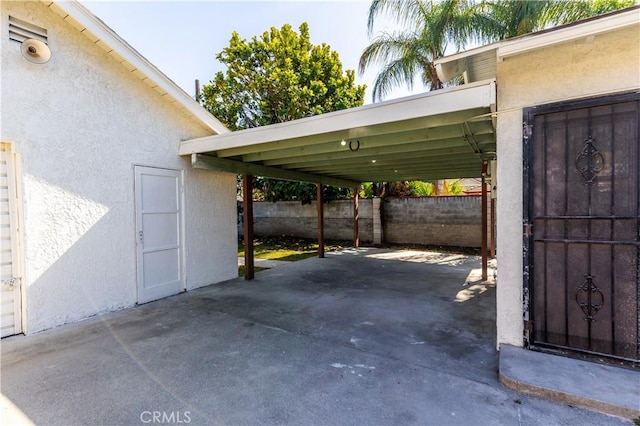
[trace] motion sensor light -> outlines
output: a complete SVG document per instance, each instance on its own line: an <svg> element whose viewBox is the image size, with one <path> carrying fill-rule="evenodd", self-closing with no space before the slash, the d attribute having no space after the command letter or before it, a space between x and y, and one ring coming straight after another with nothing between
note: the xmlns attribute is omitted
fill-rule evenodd
<svg viewBox="0 0 640 426"><path fill-rule="evenodd" d="M23 56L29 61L33 63L39 64L43 64L49 61L51 57L51 52L48 46L43 42L39 40L33 39L26 39L21 45L21 52Z"/></svg>

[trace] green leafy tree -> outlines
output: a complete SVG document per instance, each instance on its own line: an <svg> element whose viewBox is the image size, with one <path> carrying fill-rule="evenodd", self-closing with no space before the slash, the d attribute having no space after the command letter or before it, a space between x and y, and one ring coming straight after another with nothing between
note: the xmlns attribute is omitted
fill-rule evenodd
<svg viewBox="0 0 640 426"><path fill-rule="evenodd" d="M434 196L434 186L432 183L421 181L413 181L409 183L411 191L411 196Z"/></svg>
<svg viewBox="0 0 640 426"><path fill-rule="evenodd" d="M365 85L355 85L355 70L343 70L339 55L326 44L313 45L310 40L308 23L303 23L299 28L299 34L287 23L280 29L273 27L259 37L255 36L250 40L243 39L237 32L233 32L228 46L215 57L227 67L226 72L218 72L210 83L203 87L201 98L205 107L231 130L251 128L283 122L362 105L364 101ZM315 185L260 178L255 181L256 187L264 192L264 199L272 201L287 199L300 200L304 203L310 202L316 195ZM331 200L343 193L347 193L348 189L339 190L324 187L325 200Z"/></svg>

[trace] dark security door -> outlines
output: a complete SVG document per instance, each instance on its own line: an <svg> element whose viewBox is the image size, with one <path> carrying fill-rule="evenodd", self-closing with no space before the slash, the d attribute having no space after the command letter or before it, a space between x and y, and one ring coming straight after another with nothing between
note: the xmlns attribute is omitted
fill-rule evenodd
<svg viewBox="0 0 640 426"><path fill-rule="evenodd" d="M525 314L528 345L534 348L551 348L569 352L579 352L636 362L640 359L639 318L640 219L639 148L640 95L634 93L584 101L531 108L525 111L525 212Z"/></svg>

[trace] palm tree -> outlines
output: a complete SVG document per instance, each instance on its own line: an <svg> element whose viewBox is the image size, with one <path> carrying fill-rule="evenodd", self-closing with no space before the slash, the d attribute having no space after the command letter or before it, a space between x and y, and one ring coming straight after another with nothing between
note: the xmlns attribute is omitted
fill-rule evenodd
<svg viewBox="0 0 640 426"><path fill-rule="evenodd" d="M487 0L476 4L475 11L482 14L487 18L486 25L483 29L484 40L493 41L515 37L554 26L573 22L635 5L635 0L575 0L571 1L559 0Z"/></svg>
<svg viewBox="0 0 640 426"><path fill-rule="evenodd" d="M381 62L385 64L375 80L372 93L374 102L383 98L395 87L405 84L412 90L414 77L419 74L424 85L432 90L442 89L443 84L438 77L433 60L443 56L450 42L458 49L462 48L467 40L482 37L482 32L478 30L493 25L493 21L488 20L484 15L473 10L473 0L445 0L441 1L423 0L373 0L369 10L368 31L372 36L375 18L383 13L387 13L405 27L404 31L382 34L375 38L362 54L359 63L359 71L361 75L369 65ZM433 187L435 195L445 195L446 181L437 181Z"/></svg>
<svg viewBox="0 0 640 426"><path fill-rule="evenodd" d="M634 5L636 0L483 0L373 0L369 10L368 29L371 37L376 18L383 14L397 21L404 29L396 32L384 32L377 36L361 55L358 68L361 74L371 65L382 64L373 86L373 101L382 100L393 88L406 84L409 89L413 89L414 78L419 75L424 86L434 90L442 88L444 83L438 79L433 61L443 56L449 44L460 50L470 41L489 42L516 36L543 29L555 25L572 22Z"/></svg>
<svg viewBox="0 0 640 426"><path fill-rule="evenodd" d="M373 90L373 101L380 100L394 87L406 84L412 90L415 75L420 75L423 84L432 90L441 89L443 85L436 73L433 61L444 55L447 46L451 43L458 49L464 46L466 41L480 34L475 28L483 28L485 24L491 24L483 14L474 13L471 0L445 0L441 1L423 0L373 0L369 10L368 23L369 35L373 33L375 19L382 14L386 14L406 28L392 33L384 32L375 38L362 54L359 63L359 72L363 73L367 67L379 63L384 64L374 83Z"/></svg>

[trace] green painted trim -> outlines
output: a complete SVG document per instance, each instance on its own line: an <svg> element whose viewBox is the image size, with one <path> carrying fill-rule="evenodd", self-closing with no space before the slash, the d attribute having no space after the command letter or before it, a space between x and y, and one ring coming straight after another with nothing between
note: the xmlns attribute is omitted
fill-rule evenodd
<svg viewBox="0 0 640 426"><path fill-rule="evenodd" d="M343 179L293 171L270 167L249 163L220 158L199 154L192 154L192 167L195 169L200 169L227 172L238 174L246 174L295 181L307 182L349 188L358 187L360 182Z"/></svg>
<svg viewBox="0 0 640 426"><path fill-rule="evenodd" d="M412 130L406 129L391 136L387 134L370 136L360 138L344 136L345 142L355 144L359 139L361 148L367 149L392 145L396 146L411 143L420 143L430 141L434 142L443 139L460 138L464 136L463 124L457 123L440 127ZM275 151L264 151L243 155L243 161L263 161L302 157L319 154L327 154L349 150L349 146L340 144L342 138L337 137L329 142L317 143L312 145L309 140L300 141L300 146L279 149ZM484 135L496 133L490 120L469 123L470 129L474 136ZM222 150L217 152L218 157L229 157L237 154L238 150Z"/></svg>
<svg viewBox="0 0 640 426"><path fill-rule="evenodd" d="M407 171L416 170L427 170L431 168L436 168L441 169L445 168L452 170L465 169L469 167L480 167L481 163L480 157L473 155L463 157L444 161L427 161L406 163L402 162L382 164L376 160L376 163L371 162L363 164L356 164L349 166L345 166L337 167L327 166L323 168L315 168L312 170L303 169L297 170L306 173L311 173L325 175L339 175L350 174L350 175L370 172L374 173L379 170L390 170L388 171L401 170Z"/></svg>
<svg viewBox="0 0 640 426"><path fill-rule="evenodd" d="M438 149L442 149L464 147L469 147L468 143L461 138L453 139L395 145L391 144L375 148L369 149L362 147L355 152L348 149L337 151L333 153L300 157L287 158L264 161L263 164L271 166L280 165L302 164L303 165L315 161L330 161L352 159L361 157L380 156L388 154L423 152Z"/></svg>
<svg viewBox="0 0 640 426"><path fill-rule="evenodd" d="M416 131L452 125L459 125L472 119L490 112L487 107L478 107L465 110L443 113L429 116L352 128L339 131L313 134L308 136L281 140L219 150L215 152L220 157L229 157L250 155L251 157L242 159L246 161L264 161L267 157L266 152L298 147L306 147L319 144L333 142L338 143L343 139L347 140L377 136L387 135L387 140L395 138L394 134L399 132ZM281 157L278 153L274 152L275 158Z"/></svg>

